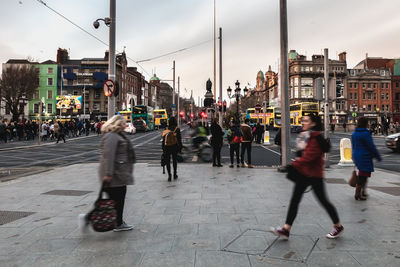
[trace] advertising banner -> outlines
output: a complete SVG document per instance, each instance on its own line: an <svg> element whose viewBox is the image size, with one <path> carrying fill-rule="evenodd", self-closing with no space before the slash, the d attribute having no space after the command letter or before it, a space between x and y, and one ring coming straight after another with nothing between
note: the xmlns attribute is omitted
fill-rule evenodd
<svg viewBox="0 0 400 267"><path fill-rule="evenodd" d="M83 96L57 96L56 98L57 102L56 107L57 105L57 109L75 109L73 110L81 109L82 97Z"/></svg>

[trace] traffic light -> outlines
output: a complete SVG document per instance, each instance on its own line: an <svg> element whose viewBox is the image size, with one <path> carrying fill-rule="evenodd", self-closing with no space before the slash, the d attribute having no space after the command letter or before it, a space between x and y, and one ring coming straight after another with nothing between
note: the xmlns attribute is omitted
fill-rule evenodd
<svg viewBox="0 0 400 267"><path fill-rule="evenodd" d="M220 113L222 110L222 102L220 101L218 101L218 109Z"/></svg>
<svg viewBox="0 0 400 267"><path fill-rule="evenodd" d="M224 99L223 104L223 112L226 112L227 103Z"/></svg>
<svg viewBox="0 0 400 267"><path fill-rule="evenodd" d="M183 118L184 116L184 111L180 111L182 112L179 112L179 116Z"/></svg>
<svg viewBox="0 0 400 267"><path fill-rule="evenodd" d="M203 111L201 113L201 117L203 118L207 118L207 113Z"/></svg>
<svg viewBox="0 0 400 267"><path fill-rule="evenodd" d="M191 119L195 118L194 117L194 114L192 112L190 115Z"/></svg>

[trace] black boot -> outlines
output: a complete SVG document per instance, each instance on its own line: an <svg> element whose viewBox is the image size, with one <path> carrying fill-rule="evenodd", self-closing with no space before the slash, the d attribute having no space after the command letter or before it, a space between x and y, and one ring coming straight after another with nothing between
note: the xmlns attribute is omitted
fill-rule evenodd
<svg viewBox="0 0 400 267"><path fill-rule="evenodd" d="M168 173L168 182L172 181L171 180L171 175L172 174Z"/></svg>
<svg viewBox="0 0 400 267"><path fill-rule="evenodd" d="M178 176L176 172L174 174L174 180L178 179Z"/></svg>

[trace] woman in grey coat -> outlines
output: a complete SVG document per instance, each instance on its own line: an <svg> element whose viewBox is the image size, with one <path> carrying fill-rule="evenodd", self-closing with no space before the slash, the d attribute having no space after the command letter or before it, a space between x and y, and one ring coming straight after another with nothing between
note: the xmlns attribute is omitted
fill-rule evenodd
<svg viewBox="0 0 400 267"><path fill-rule="evenodd" d="M100 147L101 151L99 170L99 175L100 183L104 184L104 190L115 203L115 207L117 214L117 226L114 230L115 232L122 231L132 230L133 226L128 224L123 221L123 212L127 187L127 185L131 185L134 183L133 174L133 165L135 162L135 154L131 142L125 135L124 130L126 126L126 121L124 117L119 115L115 115L104 124L101 129L102 134L103 134Z"/></svg>

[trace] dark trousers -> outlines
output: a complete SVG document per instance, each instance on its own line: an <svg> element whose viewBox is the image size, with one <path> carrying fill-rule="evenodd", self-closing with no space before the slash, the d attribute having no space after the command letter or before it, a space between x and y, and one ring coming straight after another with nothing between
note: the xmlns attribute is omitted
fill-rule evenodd
<svg viewBox="0 0 400 267"><path fill-rule="evenodd" d="M119 187L112 187L104 188L104 190L115 203L115 207L117 214L117 226L120 226L123 222L123 214L125 199L127 188L126 186L123 186Z"/></svg>
<svg viewBox="0 0 400 267"><path fill-rule="evenodd" d="M65 135L63 134L58 134L57 144L60 140L61 139L63 139L64 143L66 142L65 137Z"/></svg>
<svg viewBox="0 0 400 267"><path fill-rule="evenodd" d="M239 162L239 157L240 143L232 143L234 144L230 144L230 160L232 165L233 165L234 159L234 153L236 153L237 164L239 164L240 160Z"/></svg>
<svg viewBox="0 0 400 267"><path fill-rule="evenodd" d="M244 164L244 156L246 149L247 151L247 156L248 164L251 164L251 155L252 143L250 142L243 142L241 145L241 163Z"/></svg>
<svg viewBox="0 0 400 267"><path fill-rule="evenodd" d="M368 177L364 176L357 176L357 182L356 180L357 185L362 186L364 186L366 184Z"/></svg>
<svg viewBox="0 0 400 267"><path fill-rule="evenodd" d="M324 182L322 178L315 178L305 177L304 179L296 183L293 192L286 220L286 224L292 225L296 217L298 209L299 204L305 191L308 186L312 186L313 191L318 200L322 205L328 213L334 224L336 224L339 222L339 218L337 212L335 208L328 199L326 194Z"/></svg>
<svg viewBox="0 0 400 267"><path fill-rule="evenodd" d="M171 167L170 163L171 155L172 157L173 166L174 174L178 173L177 172L177 159L178 147L176 146L173 146L169 147L165 147L164 149L165 157L165 161L167 169L168 174L170 175L171 173Z"/></svg>
<svg viewBox="0 0 400 267"><path fill-rule="evenodd" d="M214 166L216 164L220 165L221 163L221 151L222 145L220 144L212 144L213 150L213 162Z"/></svg>

